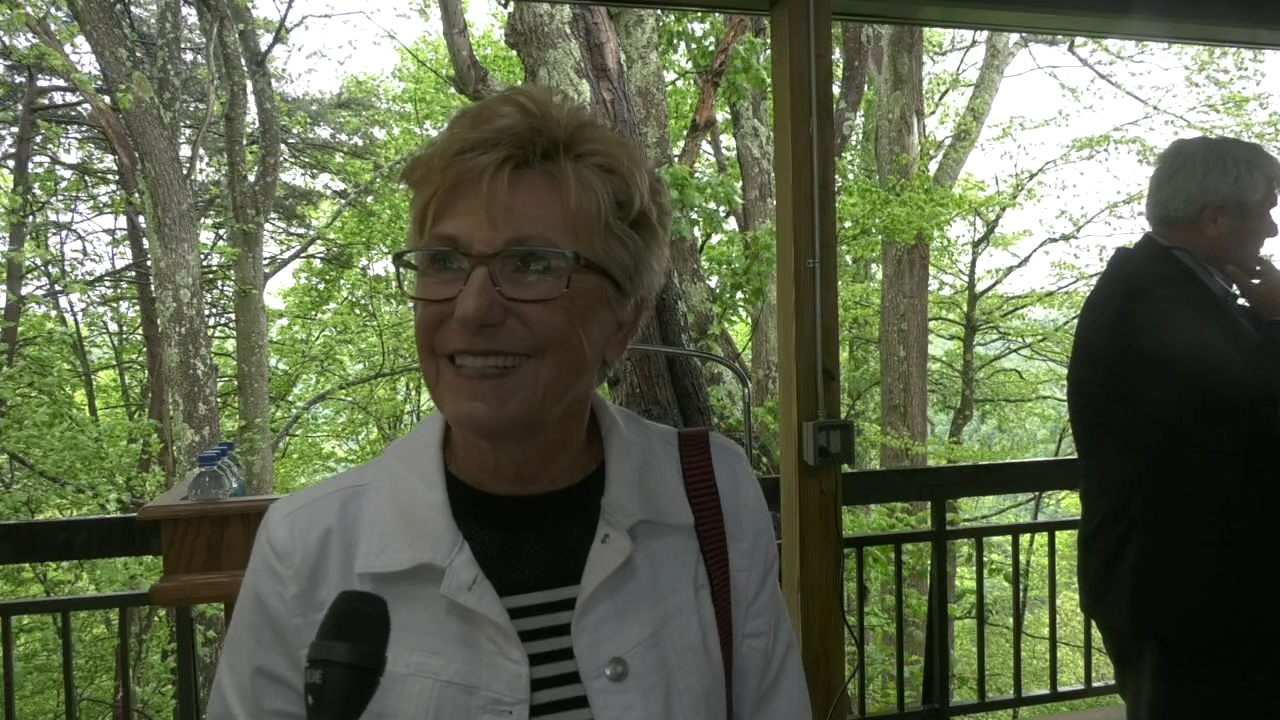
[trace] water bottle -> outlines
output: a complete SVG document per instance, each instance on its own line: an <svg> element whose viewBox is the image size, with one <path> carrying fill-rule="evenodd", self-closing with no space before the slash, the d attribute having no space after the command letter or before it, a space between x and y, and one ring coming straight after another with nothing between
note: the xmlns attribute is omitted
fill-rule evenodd
<svg viewBox="0 0 1280 720"><path fill-rule="evenodd" d="M245 496L245 486L243 466L234 452L235 447L234 443L225 442L219 444L214 450L219 453L219 465L231 481L233 488L231 495L235 497Z"/></svg>
<svg viewBox="0 0 1280 720"><path fill-rule="evenodd" d="M226 477L231 486L230 496L235 496L238 483L234 470L228 460L228 451L221 445L211 448L210 452L216 453L218 457L217 466L218 470Z"/></svg>
<svg viewBox="0 0 1280 720"><path fill-rule="evenodd" d="M230 474L236 481L236 487L241 489L241 495L244 495L243 491L244 487L244 463L236 453L236 443L232 442L224 442L218 444L218 449L227 459L227 465L230 470Z"/></svg>
<svg viewBox="0 0 1280 720"><path fill-rule="evenodd" d="M219 465L220 455L217 451L202 452L198 457L198 465L197 470L188 487L188 499L195 501L206 501L224 499L230 496L234 487L232 481Z"/></svg>

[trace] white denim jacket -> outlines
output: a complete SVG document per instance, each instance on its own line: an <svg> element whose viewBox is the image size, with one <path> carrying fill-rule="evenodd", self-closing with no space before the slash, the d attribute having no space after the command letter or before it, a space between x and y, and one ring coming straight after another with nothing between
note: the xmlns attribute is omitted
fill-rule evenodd
<svg viewBox="0 0 1280 720"><path fill-rule="evenodd" d="M386 671L363 720L470 720L483 718L528 719L531 670L518 636L492 585L485 578L453 520L446 492L441 448L446 421L437 413L372 461L274 503L262 522L225 641L208 708L207 720L304 720L303 675L306 651L330 602L344 588L377 592L389 602L392 629ZM676 432L597 398L594 409L604 436L607 477L597 535L584 572L572 628L574 650L595 720L724 720L726 716L721 655L708 581L682 479ZM758 482L742 451L729 439L713 434L712 445L730 555L735 648L733 681L735 720L804 720L812 715L796 640L778 583L778 559L773 528ZM605 665L620 658L629 668L622 679L606 678Z"/></svg>

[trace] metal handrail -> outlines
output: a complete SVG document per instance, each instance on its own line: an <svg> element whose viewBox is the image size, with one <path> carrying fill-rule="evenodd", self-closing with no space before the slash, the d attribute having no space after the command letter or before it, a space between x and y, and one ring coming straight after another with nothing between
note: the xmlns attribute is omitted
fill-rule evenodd
<svg viewBox="0 0 1280 720"><path fill-rule="evenodd" d="M754 462L753 446L752 399L750 380L749 376L740 366L724 357L711 353L690 349L648 344L631 344L628 349L669 355L689 357L715 363L727 368L736 377L743 389L743 406L744 428L743 445L749 461Z"/></svg>

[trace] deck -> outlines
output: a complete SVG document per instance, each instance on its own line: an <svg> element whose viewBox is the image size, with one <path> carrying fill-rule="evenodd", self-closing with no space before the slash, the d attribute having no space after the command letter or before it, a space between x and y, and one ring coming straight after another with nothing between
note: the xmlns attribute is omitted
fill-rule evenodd
<svg viewBox="0 0 1280 720"><path fill-rule="evenodd" d="M1125 720L1125 712L1123 706L1117 706L1115 707L1049 716L1040 718L1040 720Z"/></svg>
<svg viewBox="0 0 1280 720"><path fill-rule="evenodd" d="M849 681L851 717L935 720L1019 710L1021 715L1078 720L1123 720L1123 709L1092 706L1116 704L1108 662L1092 626L1074 603L1074 535L1079 519L1038 509L1072 505L1077 473L1073 458L849 473L843 476L848 633L847 656L859 669ZM115 718L172 717L195 720L216 658L195 640L221 609L205 607L156 613L154 588L142 587L130 592L70 597L0 599L0 624L3 630L3 717L50 716L75 717L81 704L84 716L105 703L121 708ZM19 571L33 563L88 563L159 555L160 545L155 525L127 516L0 523L0 566ZM136 666L144 621L174 638L176 649L160 676L148 677ZM907 520L898 529L860 527L868 507L899 506ZM968 522L922 509L921 502L940 507L1009 508ZM933 650L938 617L951 619L949 652ZM767 500L776 510L779 494L777 477L760 481ZM34 666L41 666L48 697L30 691ZM90 676L86 668L110 667L115 664L117 681ZM931 592L931 577L952 577L949 593ZM947 573L940 575L931 563L946 557Z"/></svg>

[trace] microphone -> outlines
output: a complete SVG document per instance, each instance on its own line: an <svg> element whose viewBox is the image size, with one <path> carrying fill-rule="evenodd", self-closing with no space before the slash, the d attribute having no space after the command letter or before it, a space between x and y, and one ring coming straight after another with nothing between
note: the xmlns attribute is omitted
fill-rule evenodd
<svg viewBox="0 0 1280 720"><path fill-rule="evenodd" d="M390 632L390 621L387 603L381 596L364 591L344 590L334 599L328 608L307 654L304 694L307 720L359 720L376 691L386 666L386 653Z"/></svg>

